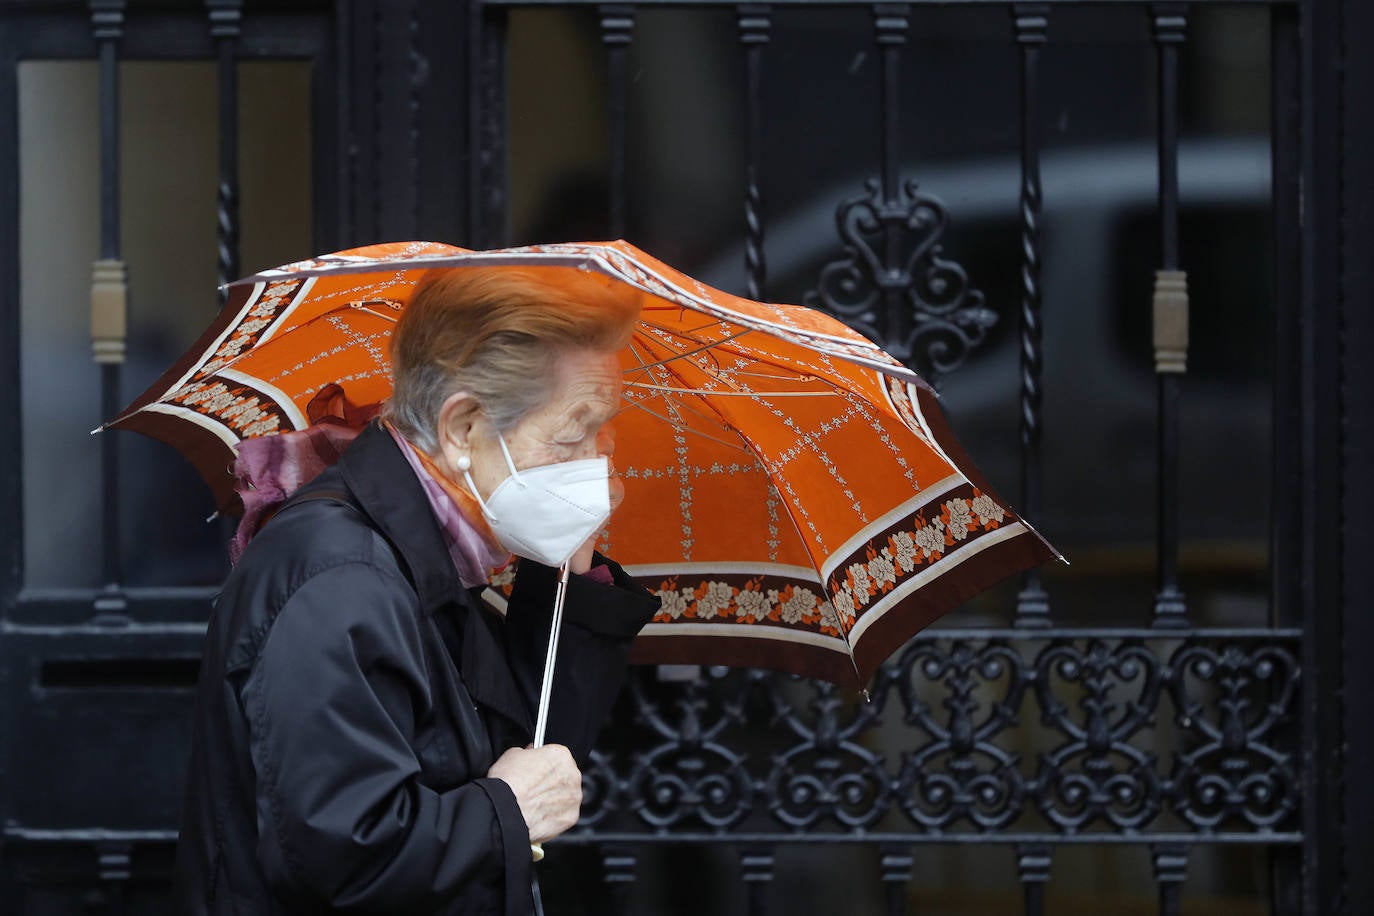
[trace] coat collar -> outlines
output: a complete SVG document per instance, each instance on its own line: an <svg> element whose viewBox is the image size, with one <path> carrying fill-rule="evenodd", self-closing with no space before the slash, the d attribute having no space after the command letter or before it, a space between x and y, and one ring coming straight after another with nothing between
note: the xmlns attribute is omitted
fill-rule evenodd
<svg viewBox="0 0 1374 916"><path fill-rule="evenodd" d="M532 721L528 702L523 698L509 666L499 623L463 585L446 545L428 498L409 463L387 431L374 421L354 440L337 463L343 480L365 514L401 557L415 587L423 615L449 614L462 645L448 647L473 700L504 715L528 731Z"/></svg>
<svg viewBox="0 0 1374 916"><path fill-rule="evenodd" d="M377 422L372 422L354 441L339 460L339 467L345 482L363 510L382 534L396 549L407 567L424 613L429 614L455 598L464 588L446 548L441 529L419 481L406 459L389 435Z"/></svg>

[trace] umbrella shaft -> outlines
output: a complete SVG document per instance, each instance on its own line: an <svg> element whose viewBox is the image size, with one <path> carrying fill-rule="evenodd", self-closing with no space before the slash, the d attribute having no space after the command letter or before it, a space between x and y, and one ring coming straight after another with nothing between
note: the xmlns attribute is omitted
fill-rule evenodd
<svg viewBox="0 0 1374 916"><path fill-rule="evenodd" d="M555 596L552 619L535 728L533 747L543 747L551 696L551 690L556 659L556 654L564 608L565 595L570 573L568 564L564 563L561 568Z"/></svg>

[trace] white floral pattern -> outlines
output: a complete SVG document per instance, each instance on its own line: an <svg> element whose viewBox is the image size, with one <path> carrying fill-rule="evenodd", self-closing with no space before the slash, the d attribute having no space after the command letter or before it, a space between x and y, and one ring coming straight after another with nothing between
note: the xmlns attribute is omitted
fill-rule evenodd
<svg viewBox="0 0 1374 916"><path fill-rule="evenodd" d="M861 606L866 604L871 591L871 585L867 565L863 563L853 563L847 570L853 590L856 603Z"/></svg>
<svg viewBox="0 0 1374 916"><path fill-rule="evenodd" d="M706 593L697 599L697 616L703 618L714 617L730 607L733 602L734 591L729 584L722 582L707 582Z"/></svg>
<svg viewBox="0 0 1374 916"><path fill-rule="evenodd" d="M846 621L854 619L856 610L853 598L848 588L844 587L838 590L830 604L833 611L837 611L841 618Z"/></svg>
<svg viewBox="0 0 1374 916"><path fill-rule="evenodd" d="M943 522L937 518L931 520L928 524L918 527L914 534L915 543L922 551L926 558L942 553L946 545L943 530Z"/></svg>
<svg viewBox="0 0 1374 916"><path fill-rule="evenodd" d="M1005 517L1005 509L986 494L980 493L971 502L970 507L973 513L977 515L980 523L986 528L991 523L1001 524Z"/></svg>
<svg viewBox="0 0 1374 916"><path fill-rule="evenodd" d="M772 590L773 598L771 602L768 593L754 590L740 590L736 597L736 616L740 618L753 618L755 621L765 619L772 605L776 603L777 590Z"/></svg>
<svg viewBox="0 0 1374 916"><path fill-rule="evenodd" d="M966 499L951 499L944 504L946 528L955 541L961 541L966 539L970 530L976 527L969 507L971 502Z"/></svg>
<svg viewBox="0 0 1374 916"><path fill-rule="evenodd" d="M903 530L893 535L892 541L896 563L903 574L911 572L917 562L917 545L913 536L910 532Z"/></svg>
<svg viewBox="0 0 1374 916"><path fill-rule="evenodd" d="M673 589L660 590L654 593L661 599L660 613L665 614L673 620L679 619L687 610L693 596L693 590L684 588L680 590L675 588Z"/></svg>
<svg viewBox="0 0 1374 916"><path fill-rule="evenodd" d="M797 623L813 612L819 600L818 596L807 588L798 587L793 590L793 595L787 601L782 604L781 615L784 622Z"/></svg>
<svg viewBox="0 0 1374 916"><path fill-rule="evenodd" d="M824 594L794 582L784 587L768 587L762 578L735 583L712 580L702 581L695 587L680 587L676 579L666 581L655 593L663 601L657 621L666 622L688 619L717 621L748 625L767 622L812 629L837 637L848 631L864 609L890 593L923 564L936 562L959 542L978 537L979 529L993 530L1010 514L992 498L974 489L971 497L953 496L933 505L886 535L886 544L871 540L852 561L837 569ZM940 514L925 517L938 507Z"/></svg>
<svg viewBox="0 0 1374 916"><path fill-rule="evenodd" d="M895 568L889 554L889 548L884 548L884 551L870 561L868 565L868 572L875 585L880 589L889 586L895 585L897 580Z"/></svg>

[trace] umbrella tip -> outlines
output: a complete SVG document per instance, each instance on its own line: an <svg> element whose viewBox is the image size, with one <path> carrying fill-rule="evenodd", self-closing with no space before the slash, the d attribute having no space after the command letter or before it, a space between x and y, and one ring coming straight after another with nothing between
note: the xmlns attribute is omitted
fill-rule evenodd
<svg viewBox="0 0 1374 916"><path fill-rule="evenodd" d="M1057 556L1057 560L1061 563L1066 566L1071 566L1070 561L1063 555L1061 554Z"/></svg>
<svg viewBox="0 0 1374 916"><path fill-rule="evenodd" d="M103 424L90 431L89 435L93 435L92 436L105 430L105 425Z"/></svg>

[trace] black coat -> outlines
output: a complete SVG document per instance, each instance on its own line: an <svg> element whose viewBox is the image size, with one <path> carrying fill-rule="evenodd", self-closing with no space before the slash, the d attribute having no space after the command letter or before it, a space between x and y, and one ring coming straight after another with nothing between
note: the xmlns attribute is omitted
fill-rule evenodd
<svg viewBox="0 0 1374 916"><path fill-rule="evenodd" d="M389 434L375 424L358 437L339 462L304 489L256 537L228 578L210 620L201 675L176 874L182 912L197 914L274 914L342 911L399 914L529 914L532 909L529 834L509 786L484 774L505 748L528 745L550 623L554 570L523 560L504 621L461 585L421 485ZM574 575L568 591L548 735L583 763L622 682L630 642L658 604L612 563L616 587Z"/></svg>

